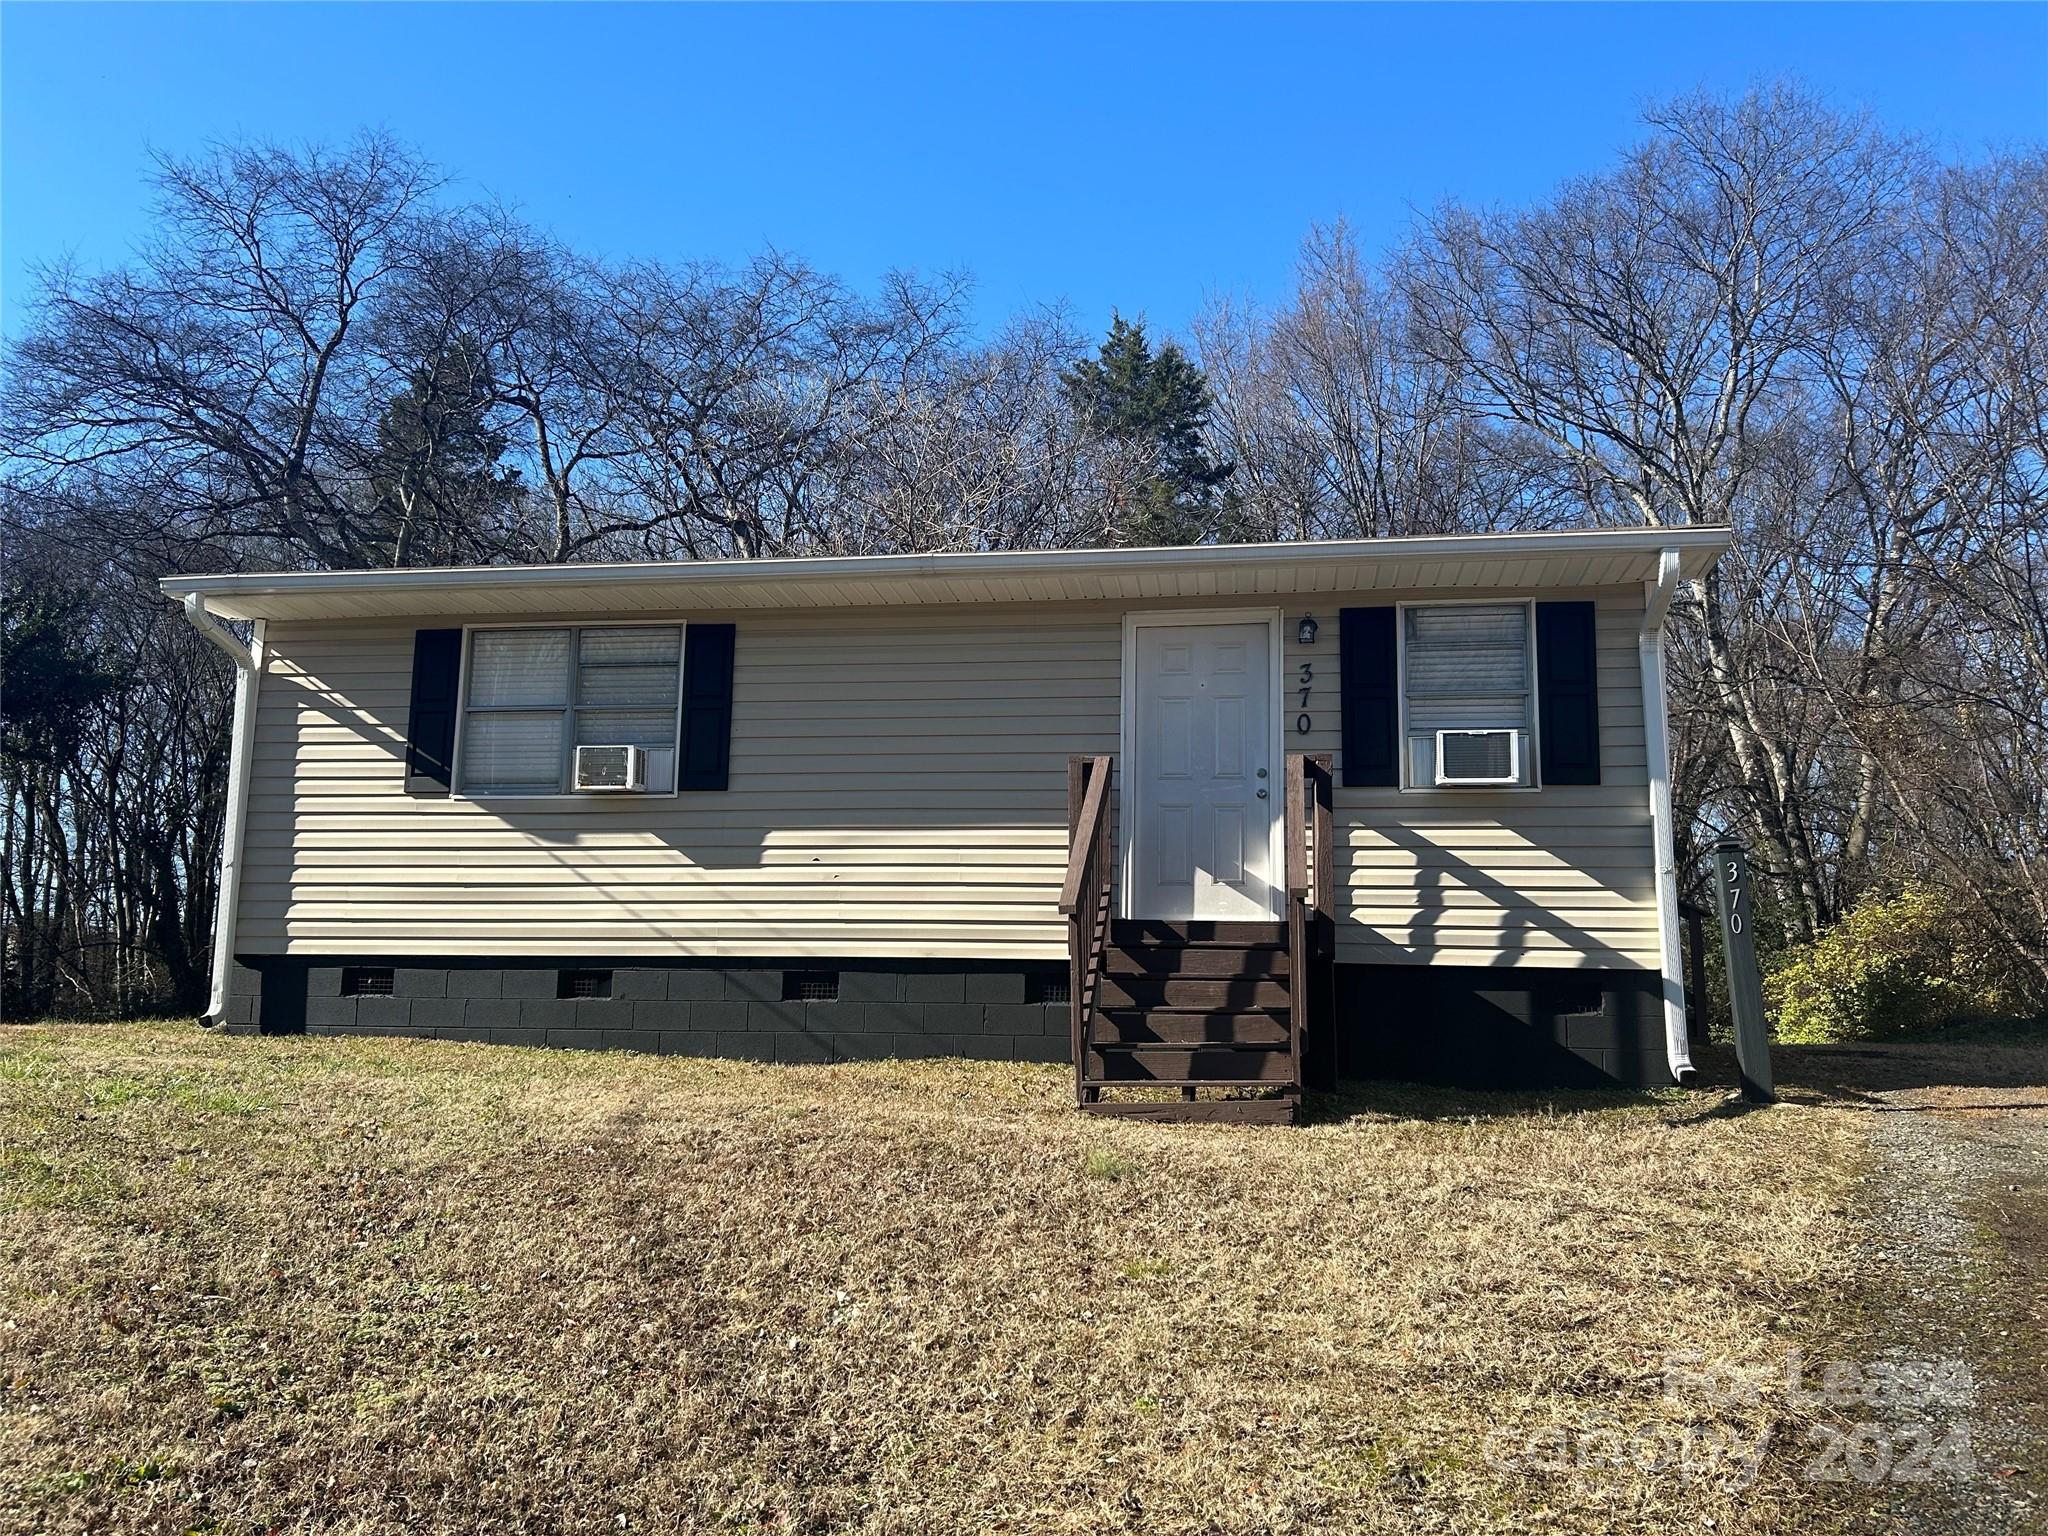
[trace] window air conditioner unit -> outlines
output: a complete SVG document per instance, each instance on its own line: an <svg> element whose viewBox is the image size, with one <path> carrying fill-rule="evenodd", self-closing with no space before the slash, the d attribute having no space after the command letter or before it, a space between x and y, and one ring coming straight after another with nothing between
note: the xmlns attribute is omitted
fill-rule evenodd
<svg viewBox="0 0 2048 1536"><path fill-rule="evenodd" d="M1509 728L1482 729L1441 729L1436 732L1435 784L1439 786L1512 786L1519 782L1519 732Z"/></svg>
<svg viewBox="0 0 2048 1536"><path fill-rule="evenodd" d="M574 759L574 789L579 792L624 793L644 792L646 784L645 752L638 746L618 745L614 746L577 746Z"/></svg>

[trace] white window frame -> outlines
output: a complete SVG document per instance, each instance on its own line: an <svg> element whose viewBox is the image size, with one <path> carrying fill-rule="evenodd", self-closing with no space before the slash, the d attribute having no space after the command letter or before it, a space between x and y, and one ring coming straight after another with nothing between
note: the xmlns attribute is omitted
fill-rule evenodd
<svg viewBox="0 0 2048 1536"><path fill-rule="evenodd" d="M1405 601L1396 603L1396 664L1401 793L1464 797L1476 794L1532 794L1541 790L1540 691L1534 599L1499 596ZM1411 609L1434 609L1465 606L1519 606L1524 610L1528 665L1528 784L1457 785L1419 784L1413 782L1413 773L1406 659L1406 612Z"/></svg>
<svg viewBox="0 0 2048 1536"><path fill-rule="evenodd" d="M523 804L556 803L587 805L630 803L647 798L675 798L680 794L683 691L688 643L688 622L681 620L531 621L463 625L463 640L458 679L456 734L451 771L450 797L479 803L516 802ZM599 629L676 629L679 633L676 698L674 709L675 761L670 790L621 795L578 793L568 786L573 783L575 690L581 632ZM481 631L567 631L570 637L570 680L567 704L560 710L566 719L560 791L532 793L479 793L463 789L463 757L466 739L473 637ZM540 709L512 710L507 713L546 713Z"/></svg>

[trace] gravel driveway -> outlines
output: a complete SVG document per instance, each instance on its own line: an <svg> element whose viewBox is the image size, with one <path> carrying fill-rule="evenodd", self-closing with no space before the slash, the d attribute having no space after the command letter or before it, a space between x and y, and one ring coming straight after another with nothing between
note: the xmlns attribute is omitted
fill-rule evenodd
<svg viewBox="0 0 2048 1536"><path fill-rule="evenodd" d="M1852 1261L1868 1303L1869 1332L1857 1351L1867 1361L1932 1361L1952 1366L1929 1400L1877 1409L1893 1450L1924 1433L1968 1452L1927 1481L1898 1481L1896 1470L1868 1480L1870 1522L1880 1529L1993 1536L2048 1530L2048 1047L1904 1047L1791 1051L1779 1070L1790 1098L1868 1114L1873 1151L1864 1242Z"/></svg>

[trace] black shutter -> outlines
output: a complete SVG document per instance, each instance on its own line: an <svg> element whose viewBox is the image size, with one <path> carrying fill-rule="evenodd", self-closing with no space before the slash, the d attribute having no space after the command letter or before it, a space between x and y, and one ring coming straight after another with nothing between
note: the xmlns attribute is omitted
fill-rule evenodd
<svg viewBox="0 0 2048 1536"><path fill-rule="evenodd" d="M680 790L725 790L728 786L735 625L690 623L686 629L683 680L682 730L677 783Z"/></svg>
<svg viewBox="0 0 2048 1536"><path fill-rule="evenodd" d="M1397 677L1396 608L1390 605L1340 610L1340 665L1343 783L1348 787L1398 787L1400 780Z"/></svg>
<svg viewBox="0 0 2048 1536"><path fill-rule="evenodd" d="M407 793L424 796L445 796L450 794L463 634L460 628L419 630L415 634L405 765Z"/></svg>
<svg viewBox="0 0 2048 1536"><path fill-rule="evenodd" d="M1600 767L1595 604L1583 602L1540 602L1535 605L1539 702L1541 777L1545 785L1599 785Z"/></svg>

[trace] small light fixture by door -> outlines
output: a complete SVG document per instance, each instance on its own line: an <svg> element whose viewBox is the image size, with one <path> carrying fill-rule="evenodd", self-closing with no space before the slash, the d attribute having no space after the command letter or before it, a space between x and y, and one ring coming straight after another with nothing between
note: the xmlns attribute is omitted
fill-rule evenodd
<svg viewBox="0 0 2048 1536"><path fill-rule="evenodd" d="M1313 646L1315 642L1318 626L1314 616L1305 615L1298 622L1297 634L1299 643L1304 646Z"/></svg>

